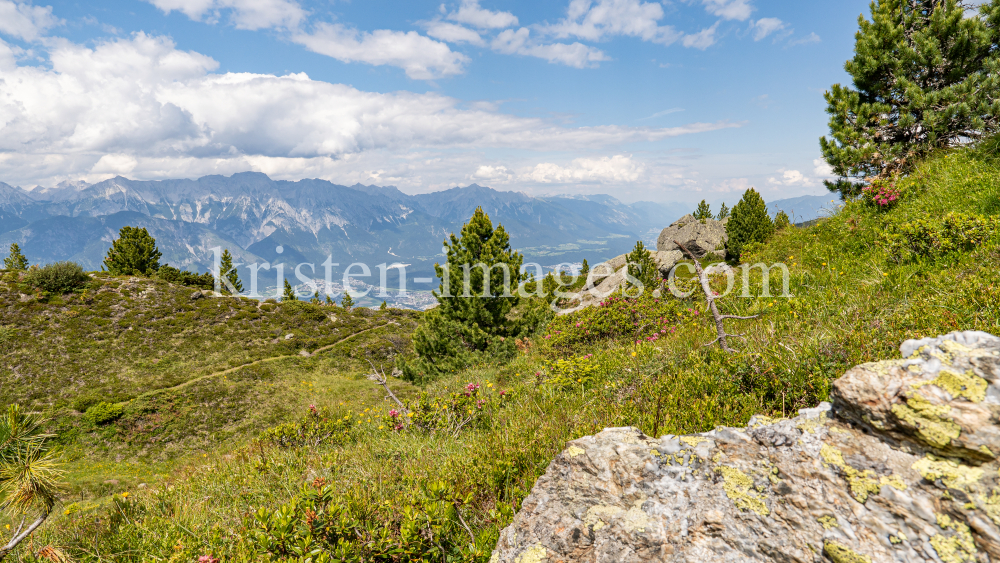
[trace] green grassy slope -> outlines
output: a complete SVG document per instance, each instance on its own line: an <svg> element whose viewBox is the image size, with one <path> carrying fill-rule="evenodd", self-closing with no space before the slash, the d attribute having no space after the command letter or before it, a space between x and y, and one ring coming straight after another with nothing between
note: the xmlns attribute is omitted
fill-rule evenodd
<svg viewBox="0 0 1000 563"><path fill-rule="evenodd" d="M38 536L87 561L187 561L209 554L227 561L255 561L265 557L254 513L278 509L306 488L333 482L333 499L351 517L413 552L402 560L439 559L438 547L456 558L486 561L502 527L565 441L610 426L634 425L651 434L698 432L720 425L743 425L753 413L781 416L826 399L830 382L855 364L897 356L901 340L962 330L1000 331L1000 255L996 233L975 247L901 259L888 248L884 231L919 220L939 221L950 211L996 215L1000 209L1000 170L990 152L956 151L929 159L901 184L905 196L894 210L881 210L850 202L836 215L808 228L782 230L744 261L788 264L791 298L760 296L759 274L754 273L752 298L732 294L719 301L724 313L761 315L751 321L727 321L731 332L745 334L733 356L704 346L716 337L702 298L625 301L556 319L513 360L477 366L419 390L393 379L389 385L413 405L425 427L396 431L383 393L363 378L366 357L388 357L388 338L406 338L418 313L382 313L369 317L358 313L331 321L288 306L230 305L206 299L191 304L181 292L169 300L143 300L110 293L102 309L120 317L114 322L92 305L22 303L12 294L3 294L6 311L35 308L12 322L5 311L2 324L13 327L19 343L3 356L4 381L16 381L4 397L27 401L56 415L70 456L74 487L61 512ZM347 429L337 437L285 448L257 438L264 426L301 418L310 404L331 408L329 416ZM88 427L71 404L89 391L76 374L87 372L99 388L134 406L109 426ZM300 351L308 340L314 349L389 319L401 324L375 329L312 357L298 356L258 365L169 390L170 386L246 362ZM415 514L433 514L427 491L441 488L460 497L440 520L421 524L434 532L434 543L406 536ZM159 308L153 333L135 336L139 307ZM130 356L128 347L113 347L118 336L149 340L147 352ZM172 342L159 363L158 342ZM274 342L286 329L297 337ZM163 392L142 396L144 390L162 387ZM149 436L162 436L168 444L150 442ZM722 275L712 285L724 291Z"/></svg>

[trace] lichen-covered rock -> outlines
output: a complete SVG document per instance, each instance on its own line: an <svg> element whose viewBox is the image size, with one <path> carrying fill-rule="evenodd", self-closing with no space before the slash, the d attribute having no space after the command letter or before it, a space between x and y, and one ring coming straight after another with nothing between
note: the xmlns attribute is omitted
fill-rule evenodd
<svg viewBox="0 0 1000 563"><path fill-rule="evenodd" d="M588 274L588 285L592 285L601 280L617 274L621 275L624 280L622 270L626 266L628 254L623 254L604 262L598 264L593 267ZM650 251L651 256L656 264L662 276L665 278L676 264L683 259L683 253L677 249L673 251Z"/></svg>
<svg viewBox="0 0 1000 563"><path fill-rule="evenodd" d="M725 222L712 219L698 220L689 214L676 221L668 227L662 230L657 241L657 251L665 252L670 251L680 251L675 241L681 242L690 251L701 258L708 254L714 254L721 257L725 257L725 244L728 239L725 228Z"/></svg>
<svg viewBox="0 0 1000 563"><path fill-rule="evenodd" d="M614 428L570 442L535 485L510 527L502 531L492 563L672 561L683 562L801 562L870 563L887 561L948 563L1000 561L1000 466L991 454L972 455L982 445L989 449L998 427L992 408L997 402L999 338L968 331L902 345L903 361L858 366L835 383L834 403L800 411L794 419L753 418L746 429L721 428L695 436L648 437L631 428ZM905 405L938 422L955 424L929 438L921 434L921 420L893 413L893 405ZM953 370L961 384L940 376ZM930 414L921 399L936 409Z"/></svg>

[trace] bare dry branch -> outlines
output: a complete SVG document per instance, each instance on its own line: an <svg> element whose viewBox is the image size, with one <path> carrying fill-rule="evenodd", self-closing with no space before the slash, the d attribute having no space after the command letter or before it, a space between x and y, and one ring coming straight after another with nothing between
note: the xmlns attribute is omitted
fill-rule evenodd
<svg viewBox="0 0 1000 563"><path fill-rule="evenodd" d="M390 398L397 404L404 416L408 413L408 409L404 405L392 391L387 384L387 378L383 368L380 373L379 369L375 367L373 362L369 359L368 361L372 368L373 373L365 376L370 380L379 385L385 390L389 398Z"/></svg>

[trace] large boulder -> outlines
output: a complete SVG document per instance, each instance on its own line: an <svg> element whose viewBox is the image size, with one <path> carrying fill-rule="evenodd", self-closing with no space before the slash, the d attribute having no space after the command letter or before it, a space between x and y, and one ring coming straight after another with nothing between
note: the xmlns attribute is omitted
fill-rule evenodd
<svg viewBox="0 0 1000 563"><path fill-rule="evenodd" d="M588 285L610 276L621 271L627 263L628 254L623 254L593 266L588 274ZM679 250L672 251L650 251L651 256L656 263L659 270L664 278L667 277L671 269L680 261L684 258L683 253Z"/></svg>
<svg viewBox="0 0 1000 563"><path fill-rule="evenodd" d="M725 228L727 220L719 221L712 219L698 220L689 214L683 217L661 231L657 241L657 251L678 251L679 247L674 241L679 241L689 250L700 258L708 254L713 254L725 258L725 244L728 239Z"/></svg>
<svg viewBox="0 0 1000 563"><path fill-rule="evenodd" d="M902 344L903 359L857 366L833 384L833 403L802 411L793 419L753 418L746 428L720 428L700 435L649 437L631 428L614 428L570 442L535 485L510 526L502 531L491 563L566 562L803 562L866 563L894 561L943 563L1000 561L1000 435L997 422L1000 415L1000 339L984 333L964 332Z"/></svg>

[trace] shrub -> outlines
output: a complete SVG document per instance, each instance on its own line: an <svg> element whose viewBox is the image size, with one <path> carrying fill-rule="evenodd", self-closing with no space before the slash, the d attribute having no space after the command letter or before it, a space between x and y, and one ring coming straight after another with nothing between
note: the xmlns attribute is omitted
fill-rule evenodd
<svg viewBox="0 0 1000 563"><path fill-rule="evenodd" d="M75 398L71 404L71 408L80 413L84 413L91 407L101 402L100 398L90 395L82 395Z"/></svg>
<svg viewBox="0 0 1000 563"><path fill-rule="evenodd" d="M408 428L431 432L443 431L449 434L455 434L461 430L481 429L489 425L492 414L507 405L511 395L506 391L494 389L491 383L485 388L478 384L470 383L461 392L453 393L448 396L436 396L432 398L425 392L415 401L407 402L407 414L391 409L384 420L385 425L398 432Z"/></svg>
<svg viewBox="0 0 1000 563"><path fill-rule="evenodd" d="M791 224L790 220L787 214L783 211L779 211L775 218L774 223L774 230L781 230L790 226Z"/></svg>
<svg viewBox="0 0 1000 563"><path fill-rule="evenodd" d="M764 201L756 190L751 188L744 193L742 198L732 210L730 218L726 225L726 232L728 237L727 248L729 254L736 258L740 257L746 245L754 242L763 243L770 237L774 230L774 225L769 215Z"/></svg>
<svg viewBox="0 0 1000 563"><path fill-rule="evenodd" d="M651 292L659 288L662 277L660 273L657 265L650 252L646 249L641 241L637 241L633 251L627 255L626 259L628 270L628 274L642 284L642 288L643 293ZM629 288L634 285L629 281Z"/></svg>
<svg viewBox="0 0 1000 563"><path fill-rule="evenodd" d="M102 426L114 422L123 416L125 412L125 408L123 404L115 403L100 402L87 409L84 415L85 420L97 426Z"/></svg>
<svg viewBox="0 0 1000 563"><path fill-rule="evenodd" d="M699 315L698 311L684 308L679 301L672 298L662 299L643 294L640 298L610 297L595 307L589 307L572 314L556 317L548 326L543 339L553 346L565 348L606 339L625 338L639 340L654 341L674 333L680 325Z"/></svg>
<svg viewBox="0 0 1000 563"><path fill-rule="evenodd" d="M210 273L198 274L185 270L181 270L168 265L163 265L156 271L156 277L173 284L195 287L205 290L214 290L214 276Z"/></svg>
<svg viewBox="0 0 1000 563"><path fill-rule="evenodd" d="M90 281L90 276L86 274L80 265L73 262L57 262L28 272L26 279L27 283L53 295L60 295L80 289Z"/></svg>
<svg viewBox="0 0 1000 563"><path fill-rule="evenodd" d="M261 440L271 442L282 447L293 447L306 446L315 447L325 443L336 444L345 444L353 441L354 421L350 413L342 417L333 417L327 408L320 410L311 405L308 412L300 421L284 424L267 429L261 436Z"/></svg>
<svg viewBox="0 0 1000 563"><path fill-rule="evenodd" d="M716 218L718 221L722 221L730 215L730 211L724 201L721 205L719 212Z"/></svg>
<svg viewBox="0 0 1000 563"><path fill-rule="evenodd" d="M1000 217L951 212L942 219L922 218L901 224L890 224L879 233L880 243L890 254L890 258L898 262L924 257L932 258L959 251L970 251L996 238L1000 231Z"/></svg>
<svg viewBox="0 0 1000 563"><path fill-rule="evenodd" d="M897 181L894 177L893 179L877 179L862 189L862 194L863 200L872 205L882 208L888 208L894 206L900 199L902 195L901 191L897 186Z"/></svg>

